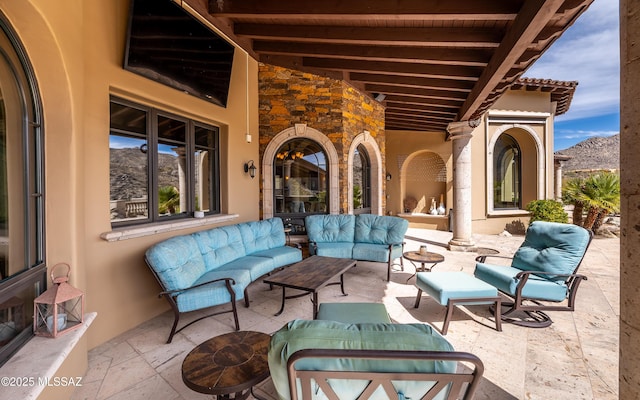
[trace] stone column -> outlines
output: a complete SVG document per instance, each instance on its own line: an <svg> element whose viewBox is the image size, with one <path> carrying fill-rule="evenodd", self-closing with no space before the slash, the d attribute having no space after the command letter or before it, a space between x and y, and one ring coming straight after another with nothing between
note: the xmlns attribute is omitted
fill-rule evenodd
<svg viewBox="0 0 640 400"><path fill-rule="evenodd" d="M621 203L620 300L619 399L624 400L637 399L640 392L640 320L640 297L637 292L640 285L640 208L640 175L637 170L637 160L640 153L640 72L640 47L637 42L640 32L640 0L620 0L621 62L621 97L620 101L621 113L620 159L621 175Z"/></svg>
<svg viewBox="0 0 640 400"><path fill-rule="evenodd" d="M557 201L562 201L562 181L563 173L562 168L563 162L573 158L570 156L560 154L556 154L554 157L554 166L555 180L554 199Z"/></svg>
<svg viewBox="0 0 640 400"><path fill-rule="evenodd" d="M446 128L452 141L453 165L453 215L452 228L453 236L449 243L449 249L452 251L476 251L475 244L472 239L472 199L471 184L472 180L471 171L471 145L470 141L473 128L469 126L468 121L453 122Z"/></svg>

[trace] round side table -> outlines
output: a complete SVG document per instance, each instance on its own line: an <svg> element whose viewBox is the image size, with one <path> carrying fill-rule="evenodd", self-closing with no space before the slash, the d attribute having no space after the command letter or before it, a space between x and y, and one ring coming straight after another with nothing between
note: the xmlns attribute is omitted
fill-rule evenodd
<svg viewBox="0 0 640 400"><path fill-rule="evenodd" d="M271 337L265 333L249 331L238 331L218 336L208 340L195 347L185 358L182 365L182 377L185 385L196 392L214 395L218 399L241 400L246 399L250 394L259 399L253 392L253 387L270 376L267 358L268 347Z"/></svg>
<svg viewBox="0 0 640 400"><path fill-rule="evenodd" d="M417 251L409 251L403 253L403 257L411 262L415 267L416 273L415 273L407 279L407 282L419 272L429 272L439 263L444 261L444 256L440 254L431 252L427 252L426 254L422 254ZM421 265L419 268L415 263L420 263ZM431 264L431 266L427 267L427 264Z"/></svg>

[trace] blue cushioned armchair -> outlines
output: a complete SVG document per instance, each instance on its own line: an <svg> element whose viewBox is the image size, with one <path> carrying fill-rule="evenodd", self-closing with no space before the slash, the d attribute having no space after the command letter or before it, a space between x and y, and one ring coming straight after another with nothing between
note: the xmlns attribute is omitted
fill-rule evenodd
<svg viewBox="0 0 640 400"><path fill-rule="evenodd" d="M507 258L498 256L478 256L474 276L494 286L502 293L512 298L513 303L503 303L502 319L507 322L530 327L547 327L553 322L544 311L573 311L577 291L581 281L588 278L577 272L593 236L591 232L576 225L539 221L535 221L529 226L523 243L513 256L510 266L490 264L486 262L487 258Z"/></svg>

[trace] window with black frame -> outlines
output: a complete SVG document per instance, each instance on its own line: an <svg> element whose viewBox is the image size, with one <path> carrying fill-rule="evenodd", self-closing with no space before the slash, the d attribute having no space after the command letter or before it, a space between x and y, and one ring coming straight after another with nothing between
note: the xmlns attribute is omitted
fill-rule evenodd
<svg viewBox="0 0 640 400"><path fill-rule="evenodd" d="M110 105L111 116L110 139L110 213L113 226L140 224L193 216L195 211L202 211L206 214L220 213L219 178L219 128L120 99L112 98Z"/></svg>
<svg viewBox="0 0 640 400"><path fill-rule="evenodd" d="M4 16L0 13L0 110L0 365L4 364L13 354L33 336L32 323L35 298L46 290L46 267L44 257L44 192L42 109L34 75L20 42Z"/></svg>
<svg viewBox="0 0 640 400"><path fill-rule="evenodd" d="M282 217L286 225L292 229L291 234L305 234L304 221L304 216L311 214L327 213L328 207L328 178L327 157L325 152L317 142L307 138L297 138L286 142L279 148L274 159L274 215Z"/></svg>
<svg viewBox="0 0 640 400"><path fill-rule="evenodd" d="M354 214L371 213L371 163L367 152L363 145L361 144L357 146L353 159L353 198L352 198Z"/></svg>
<svg viewBox="0 0 640 400"><path fill-rule="evenodd" d="M502 134L496 142L494 148L493 171L494 185L493 192L493 206L495 210L504 209L521 209L521 153L520 148L516 140L511 136L507 134Z"/></svg>

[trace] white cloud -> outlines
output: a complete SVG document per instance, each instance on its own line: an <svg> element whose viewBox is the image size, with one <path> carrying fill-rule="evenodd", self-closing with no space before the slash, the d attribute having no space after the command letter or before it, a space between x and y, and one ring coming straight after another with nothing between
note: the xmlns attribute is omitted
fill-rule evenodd
<svg viewBox="0 0 640 400"><path fill-rule="evenodd" d="M619 109L619 39L618 0L595 0L588 10L577 20L525 74L526 77L552 79L579 82L569 112L558 118L558 121L576 119L616 113Z"/></svg>
<svg viewBox="0 0 640 400"><path fill-rule="evenodd" d="M558 139L570 140L571 139L584 139L594 137L607 137L615 135L619 133L619 131L599 130L567 130L559 129L555 131L555 137Z"/></svg>

